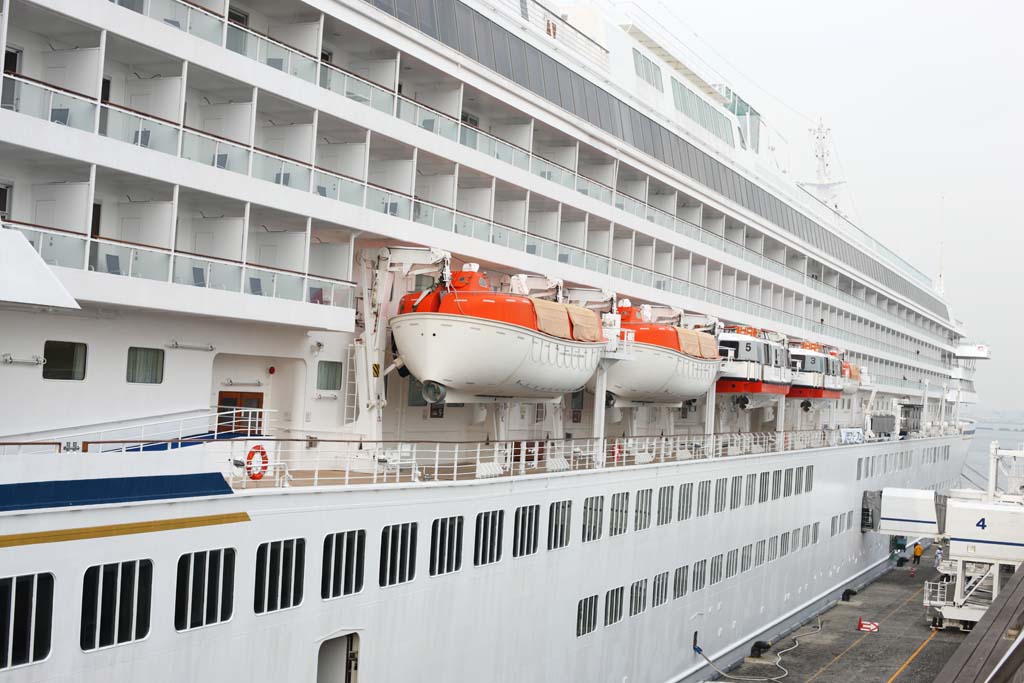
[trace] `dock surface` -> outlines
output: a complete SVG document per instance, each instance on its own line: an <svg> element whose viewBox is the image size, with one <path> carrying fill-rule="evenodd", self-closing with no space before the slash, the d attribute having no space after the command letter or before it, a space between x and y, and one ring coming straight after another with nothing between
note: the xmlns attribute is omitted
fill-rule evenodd
<svg viewBox="0 0 1024 683"><path fill-rule="evenodd" d="M800 646L784 654L781 663L790 674L781 680L787 683L932 683L967 635L957 630L932 631L922 603L924 581L935 580L938 574L934 567L933 550L928 550L912 577L910 564L892 570L851 598L849 603L841 602L821 615L821 632L811 633L818 623L814 620L774 644L756 663L749 658L740 666L728 671L730 676L770 680L783 674L773 663L777 652L793 646L792 636L798 636ZM878 633L857 631L858 618L879 623Z"/></svg>

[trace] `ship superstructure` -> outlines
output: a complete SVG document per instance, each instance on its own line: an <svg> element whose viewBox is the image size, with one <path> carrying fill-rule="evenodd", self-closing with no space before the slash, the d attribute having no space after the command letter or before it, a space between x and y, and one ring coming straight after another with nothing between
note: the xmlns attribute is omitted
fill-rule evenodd
<svg viewBox="0 0 1024 683"><path fill-rule="evenodd" d="M0 40L4 69L0 107L0 377L0 681L233 679L317 681L472 680L703 680L708 670L689 642L726 666L754 642L789 630L843 592L885 570L888 547L855 524L864 489L947 486L956 482L971 434L959 419L960 404L974 402L973 363L985 357L926 276L776 171L767 160L760 114L736 93L702 75L696 61L645 12L630 5L551 8L531 0L1 0Z"/></svg>

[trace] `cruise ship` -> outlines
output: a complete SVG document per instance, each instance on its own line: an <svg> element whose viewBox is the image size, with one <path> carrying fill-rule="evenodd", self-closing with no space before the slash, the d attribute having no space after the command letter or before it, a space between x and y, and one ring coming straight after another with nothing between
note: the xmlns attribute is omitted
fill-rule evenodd
<svg viewBox="0 0 1024 683"><path fill-rule="evenodd" d="M368 683L404 681L704 681L737 662L758 642L778 639L891 567L889 539L861 530L862 494L886 486L943 489L956 484L973 431L959 410L976 399L972 371L990 351L969 338L935 283L820 198L821 184L800 185L775 165L760 113L647 11L629 3L552 6L521 0L1 0L0 265L0 683L220 680Z"/></svg>

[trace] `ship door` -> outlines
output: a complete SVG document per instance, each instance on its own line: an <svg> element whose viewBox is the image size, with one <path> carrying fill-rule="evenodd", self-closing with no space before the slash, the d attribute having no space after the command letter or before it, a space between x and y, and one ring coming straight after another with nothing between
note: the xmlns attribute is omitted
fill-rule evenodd
<svg viewBox="0 0 1024 683"><path fill-rule="evenodd" d="M359 643L359 634L351 633L326 640L321 644L318 656L317 683L358 683Z"/></svg>
<svg viewBox="0 0 1024 683"><path fill-rule="evenodd" d="M218 419L218 433L230 432L249 435L260 434L262 430L262 413L264 394L260 392L221 391L218 395L217 411L220 415Z"/></svg>

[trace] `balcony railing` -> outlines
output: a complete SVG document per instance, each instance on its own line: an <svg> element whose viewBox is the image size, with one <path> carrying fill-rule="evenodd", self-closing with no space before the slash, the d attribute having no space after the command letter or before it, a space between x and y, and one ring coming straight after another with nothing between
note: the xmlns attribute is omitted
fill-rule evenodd
<svg viewBox="0 0 1024 683"><path fill-rule="evenodd" d="M183 131L183 139L181 156L186 159L217 168L248 175L250 171L249 167L252 151L247 147L240 143L221 138L186 127Z"/></svg>
<svg viewBox="0 0 1024 683"><path fill-rule="evenodd" d="M721 237L635 198L621 194L476 128L459 123L457 140L463 144L559 184L615 206L633 215L694 238L802 284L808 285L862 309L866 317L888 321L905 328L908 321L873 307L864 300L817 280L742 245L729 244ZM316 61L312 56L278 41L235 24L229 24L225 35L227 48L267 65L313 83L319 63L319 86L389 114L396 114L404 120L453 140L453 119L405 98L397 100L394 92L330 64ZM109 0L120 5L217 44L222 44L223 19L204 9L179 0ZM946 336L918 327L914 332L944 346L950 342ZM223 158L211 149L190 149L185 158ZM241 165L224 159L222 168L236 169ZM588 50L597 44L584 40ZM561 19L552 15L549 19L557 24ZM535 10L529 20L534 21L539 16ZM600 58L602 49L598 46L596 55Z"/></svg>
<svg viewBox="0 0 1024 683"><path fill-rule="evenodd" d="M317 79L318 59L268 36L263 35L234 23L228 22L225 48L263 64L311 83L315 83Z"/></svg>
<svg viewBox="0 0 1024 683"><path fill-rule="evenodd" d="M5 220L2 224L2 228L18 230L22 233L44 261L51 265L81 269L85 267L88 235L60 229Z"/></svg>
<svg viewBox="0 0 1024 683"><path fill-rule="evenodd" d="M3 80L3 99L0 104L3 108L54 123L85 131L94 131L97 103L87 96L53 86L11 73L5 73Z"/></svg>
<svg viewBox="0 0 1024 683"><path fill-rule="evenodd" d="M254 149L252 163L252 177L268 181L278 185L308 192L310 188L311 171L312 167L304 162L290 159L268 152Z"/></svg>
<svg viewBox="0 0 1024 683"><path fill-rule="evenodd" d="M178 143L181 132L179 125L172 122L160 120L154 117L116 105L105 103L100 106L100 118L99 133L104 136L144 148L174 155L178 155Z"/></svg>

